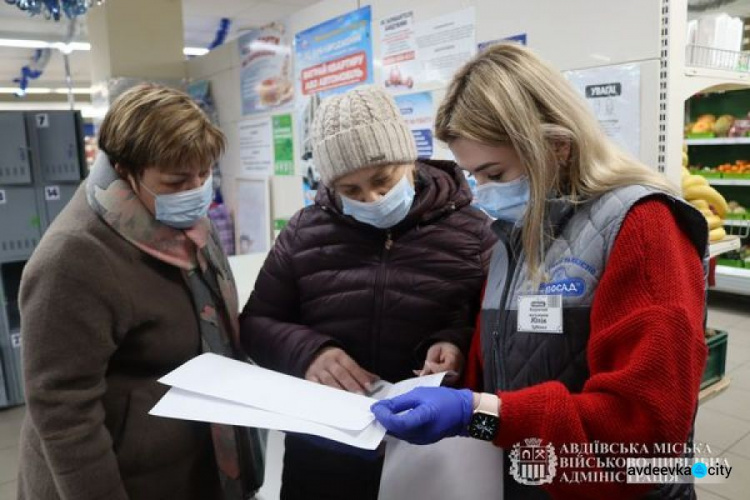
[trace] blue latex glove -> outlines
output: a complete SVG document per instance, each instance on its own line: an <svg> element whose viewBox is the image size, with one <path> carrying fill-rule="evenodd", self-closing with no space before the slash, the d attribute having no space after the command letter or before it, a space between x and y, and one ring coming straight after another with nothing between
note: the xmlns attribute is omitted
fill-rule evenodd
<svg viewBox="0 0 750 500"><path fill-rule="evenodd" d="M444 438L459 435L466 435L473 411L473 392L467 389L459 390L443 387L420 387L400 396L373 404L370 410L391 435L413 444L431 444Z"/></svg>

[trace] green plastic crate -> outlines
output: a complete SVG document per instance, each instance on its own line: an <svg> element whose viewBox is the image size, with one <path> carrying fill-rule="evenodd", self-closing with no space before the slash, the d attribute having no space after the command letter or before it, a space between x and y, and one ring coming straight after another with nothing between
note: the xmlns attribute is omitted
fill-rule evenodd
<svg viewBox="0 0 750 500"><path fill-rule="evenodd" d="M717 382L723 378L725 373L727 351L728 339L728 332L716 329L717 334L711 337L706 339L708 350L708 356L701 383L700 388L703 389Z"/></svg>

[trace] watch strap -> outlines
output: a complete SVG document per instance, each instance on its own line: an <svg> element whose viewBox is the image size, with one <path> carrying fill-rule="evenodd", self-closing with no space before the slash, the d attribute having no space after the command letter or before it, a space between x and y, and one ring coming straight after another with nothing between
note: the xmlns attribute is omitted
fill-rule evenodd
<svg viewBox="0 0 750 500"><path fill-rule="evenodd" d="M480 412L483 413L493 415L497 417L499 416L499 410L500 402L498 397L494 394L480 393L479 398L479 402L477 407L474 411L474 413Z"/></svg>

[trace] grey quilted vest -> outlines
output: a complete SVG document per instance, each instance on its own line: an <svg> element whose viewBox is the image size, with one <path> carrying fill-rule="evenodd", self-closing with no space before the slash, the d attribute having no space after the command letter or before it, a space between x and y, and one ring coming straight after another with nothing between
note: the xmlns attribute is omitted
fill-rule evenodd
<svg viewBox="0 0 750 500"><path fill-rule="evenodd" d="M484 365L484 390L506 391L520 389L553 380L561 382L573 393L579 393L589 376L587 357L592 302L616 238L628 212L637 202L647 198L657 197L670 201L679 224L704 258L704 266L707 270L708 236L705 220L701 214L686 202L650 188L639 186L630 186L614 190L593 200L576 205L565 199L558 199L548 202L549 227L554 238L546 249L544 265L547 278L540 288L532 289L518 231L509 223L496 221L494 227L500 238L493 251L481 314L481 342ZM563 308L563 334L517 332L518 296L527 294L561 295ZM506 498L548 498L541 489L519 486L505 470ZM692 498L692 485L677 485L668 491L661 488L653 498Z"/></svg>

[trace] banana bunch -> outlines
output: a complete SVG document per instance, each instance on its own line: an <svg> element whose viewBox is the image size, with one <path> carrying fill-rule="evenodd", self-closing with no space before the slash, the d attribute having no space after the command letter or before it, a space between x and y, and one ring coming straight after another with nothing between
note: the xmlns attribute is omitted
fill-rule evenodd
<svg viewBox="0 0 750 500"><path fill-rule="evenodd" d="M705 177L698 175L693 175L685 168L683 168L682 177L682 187L683 197L700 211L706 219L709 229L709 238L711 242L722 240L727 236L723 225L723 221L729 209L727 202L722 195L709 185Z"/></svg>

